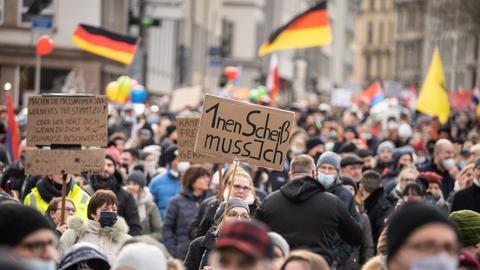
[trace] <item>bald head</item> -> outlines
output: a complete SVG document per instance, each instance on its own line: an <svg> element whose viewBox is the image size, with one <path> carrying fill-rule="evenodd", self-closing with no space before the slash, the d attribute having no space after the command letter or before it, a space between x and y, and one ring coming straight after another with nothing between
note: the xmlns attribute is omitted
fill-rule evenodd
<svg viewBox="0 0 480 270"><path fill-rule="evenodd" d="M451 167L448 164L450 163L444 163L444 161L451 159L455 158L454 157L455 152L453 143L447 139L440 139L435 143L434 152L434 161L437 166L447 170L450 169L445 167Z"/></svg>
<svg viewBox="0 0 480 270"><path fill-rule="evenodd" d="M316 168L315 163L312 157L308 155L302 154L293 159L290 166L290 177L293 179L305 176L306 175L312 175Z"/></svg>

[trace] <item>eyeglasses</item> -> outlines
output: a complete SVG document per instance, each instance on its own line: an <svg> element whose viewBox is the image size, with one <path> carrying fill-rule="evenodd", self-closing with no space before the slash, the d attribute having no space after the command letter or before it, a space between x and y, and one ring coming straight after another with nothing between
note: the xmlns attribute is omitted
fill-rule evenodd
<svg viewBox="0 0 480 270"><path fill-rule="evenodd" d="M54 247L57 243L55 240L51 239L47 241L36 241L24 243L21 243L18 245L27 249L33 254L40 254L48 247Z"/></svg>
<svg viewBox="0 0 480 270"><path fill-rule="evenodd" d="M65 207L65 211L68 212L75 214L76 213L76 209L75 208ZM57 208L56 211L60 211L59 210L61 211L61 208Z"/></svg>
<svg viewBox="0 0 480 270"><path fill-rule="evenodd" d="M245 214L239 214L233 211L230 211L229 213L228 211L226 216L230 218L234 218L236 219L240 218L240 220L250 220L250 216L249 215L244 213Z"/></svg>
<svg viewBox="0 0 480 270"><path fill-rule="evenodd" d="M233 189L240 190L240 189L248 192L249 191L252 189L248 186L234 185L233 184Z"/></svg>
<svg viewBox="0 0 480 270"><path fill-rule="evenodd" d="M446 252L451 255L456 255L458 251L458 247L456 244L452 243L448 243L438 244L432 241L425 241L427 242L412 243L408 243L407 242L406 247L416 251L419 252L426 254L435 254L441 252Z"/></svg>

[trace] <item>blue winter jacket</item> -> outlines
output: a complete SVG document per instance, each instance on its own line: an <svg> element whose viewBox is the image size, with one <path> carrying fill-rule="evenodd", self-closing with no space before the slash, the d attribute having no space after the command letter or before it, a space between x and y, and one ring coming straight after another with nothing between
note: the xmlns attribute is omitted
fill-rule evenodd
<svg viewBox="0 0 480 270"><path fill-rule="evenodd" d="M173 175L172 171L170 169L165 173L157 176L153 178L149 186L150 191L154 198L155 203L159 209L162 219L163 219L165 215L166 209L172 197L180 193L181 188L181 184L179 179Z"/></svg>

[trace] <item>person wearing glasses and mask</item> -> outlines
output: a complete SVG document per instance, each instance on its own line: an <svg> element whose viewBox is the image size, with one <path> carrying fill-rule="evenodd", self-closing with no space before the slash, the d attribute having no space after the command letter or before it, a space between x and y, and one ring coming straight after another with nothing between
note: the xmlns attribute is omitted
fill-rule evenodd
<svg viewBox="0 0 480 270"><path fill-rule="evenodd" d="M118 202L114 193L109 190L99 190L94 193L88 205L88 222L84 223L81 219L74 217L68 219L68 228L63 234L60 239L59 252L62 257L75 243L90 243L98 246L101 251L107 256L110 264L115 260L117 252L125 241L132 238L127 234L128 228L126 221L122 217L117 216Z"/></svg>
<svg viewBox="0 0 480 270"><path fill-rule="evenodd" d="M69 217L74 216L76 212L76 208L74 202L66 197L65 204L65 218L64 222L61 222L61 211L62 213L61 204L61 198L54 198L50 203L46 211L45 216L49 221L51 223L52 227L55 231L56 235L60 238L63 233L68 229L66 222Z"/></svg>
<svg viewBox="0 0 480 270"><path fill-rule="evenodd" d="M227 202L222 202L215 212L214 225L208 231L205 236L202 236L197 238L191 242L184 263L187 270L192 270L203 269L203 267L209 265L208 260L209 254L214 248L218 233L226 224L228 224L240 221L250 221L250 214L248 204L240 198L232 197L229 201L226 214L224 219L225 208L227 207Z"/></svg>
<svg viewBox="0 0 480 270"><path fill-rule="evenodd" d="M48 221L45 217L33 208L14 203L5 203L0 206L0 231L2 235L0 238L0 246L5 246L11 249L11 254L22 263L26 265L28 269L37 269L56 270L56 265L55 260L57 256L55 247L57 242L57 238L52 230Z"/></svg>

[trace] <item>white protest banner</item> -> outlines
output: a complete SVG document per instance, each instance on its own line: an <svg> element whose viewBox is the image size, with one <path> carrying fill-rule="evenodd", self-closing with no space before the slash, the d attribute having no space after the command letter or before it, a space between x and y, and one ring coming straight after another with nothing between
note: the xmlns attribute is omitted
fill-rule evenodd
<svg viewBox="0 0 480 270"><path fill-rule="evenodd" d="M107 131L108 101L106 96L75 96L50 95L46 96L29 96L28 103L27 130L27 146L59 144L64 145L101 146L106 146L107 142Z"/></svg>
<svg viewBox="0 0 480 270"><path fill-rule="evenodd" d="M77 149L73 150L67 149L42 149L28 148L26 152L25 169L27 175L46 175L67 173L68 174L75 174L86 173L91 175L101 173L104 169L105 149Z"/></svg>
<svg viewBox="0 0 480 270"><path fill-rule="evenodd" d="M202 115L200 120L199 129L195 145L195 152L216 157L232 158L259 166L269 168L275 170L283 170L292 128L294 121L294 113L292 112L218 97L210 95L206 95L204 101Z"/></svg>
<svg viewBox="0 0 480 270"><path fill-rule="evenodd" d="M188 107L194 108L201 102L202 98L202 88L199 86L194 86L192 87L188 87L174 90L172 93L172 99L169 107L171 111L176 112L180 111Z"/></svg>

